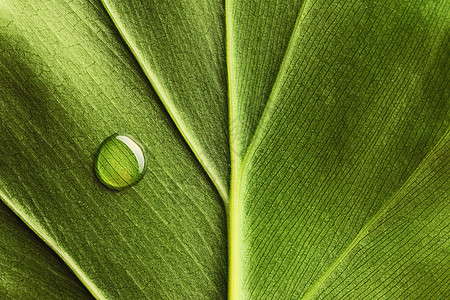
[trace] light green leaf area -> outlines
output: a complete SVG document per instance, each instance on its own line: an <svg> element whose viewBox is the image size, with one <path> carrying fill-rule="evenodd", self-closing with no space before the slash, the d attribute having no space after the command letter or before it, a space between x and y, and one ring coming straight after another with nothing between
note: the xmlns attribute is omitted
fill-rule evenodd
<svg viewBox="0 0 450 300"><path fill-rule="evenodd" d="M443 147L448 149L448 137L444 136L449 127L449 43L448 2L408 1L385 1L381 4L352 1L318 1L305 4L258 128L234 183L230 209L232 234L238 246L232 246L230 278L239 277L231 291L237 295L254 299L306 298L345 299L411 299L422 293L428 299L428 292L449 293L448 284L440 279L449 277L448 243L449 235L448 206L450 182L448 176L450 166L446 157L433 157L433 148L442 138ZM427 169L427 153L442 167ZM392 206L398 210L386 212L383 208ZM410 226L400 237L401 226ZM403 223L385 223L394 218ZM408 202L423 200L420 206Z"/></svg>
<svg viewBox="0 0 450 300"><path fill-rule="evenodd" d="M2 240L0 244L0 294L7 299L356 299L449 299L450 258L450 105L450 4L447 0L377 1L347 0L261 1L41 0L0 0L0 197L4 203L0 207ZM148 170L139 183L119 191L108 188L96 178L94 163L97 149L104 140L116 133L133 136L146 150ZM104 170L127 169L118 159ZM109 176L129 182L124 174ZM121 158L109 152L104 157Z"/></svg>

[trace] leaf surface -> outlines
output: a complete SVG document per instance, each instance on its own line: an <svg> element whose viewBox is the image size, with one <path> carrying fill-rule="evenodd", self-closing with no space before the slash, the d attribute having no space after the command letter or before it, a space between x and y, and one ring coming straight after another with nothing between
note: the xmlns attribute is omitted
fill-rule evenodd
<svg viewBox="0 0 450 300"><path fill-rule="evenodd" d="M223 2L215 0L197 1L180 1L176 4L171 0L137 1L103 0L106 8L155 89L182 134L218 189L223 198L227 201L229 185L229 157L227 86L225 56L225 23Z"/></svg>
<svg viewBox="0 0 450 300"><path fill-rule="evenodd" d="M0 241L0 293L4 299L93 299L90 293L52 250L33 232L2 202L0 204L0 232L2 232L2 238Z"/></svg>
<svg viewBox="0 0 450 300"><path fill-rule="evenodd" d="M0 213L6 238L1 244L2 288L9 297L39 295L43 298L86 298L111 299L442 299L449 298L449 216L450 77L449 73L450 43L449 3L445 0L375 1L350 0L260 1L170 1L0 0L0 193L5 205ZM108 189L97 180L93 169L95 154L100 143L117 132L133 135L147 150L149 170L139 184L119 192ZM20 255L34 251L39 263L31 256L20 261ZM49 275L34 282L33 278L43 272ZM54 278L58 284L47 286Z"/></svg>
<svg viewBox="0 0 450 300"><path fill-rule="evenodd" d="M326 299L408 298L429 292L447 294L449 289L439 278L448 278L448 232L448 214L449 164L446 158L434 156L434 148L447 148L449 117L449 26L445 19L449 12L448 2L408 1L383 1L379 3L358 1L308 1L301 11L281 68L257 130L241 166L233 180L230 204L231 232L230 295L237 299L294 299L322 297ZM412 228L401 237L396 235L400 225L394 222L379 230L378 223L390 218ZM419 226L424 214L438 217L425 228ZM433 160L439 167L436 174L427 167ZM422 199L421 205L396 206ZM396 207L397 211L386 213L384 207ZM413 270L423 270L420 278Z"/></svg>
<svg viewBox="0 0 450 300"><path fill-rule="evenodd" d="M96 298L121 299L168 298L172 299L201 298L224 298L226 293L226 217L223 203L213 184L187 145L151 87L147 79L120 36L100 2L65 1L9 1L2 4L1 49L1 119L0 178L2 199L17 214L64 260ZM104 139L117 132L129 133L141 142L147 150L149 170L142 181L135 187L120 192L112 191L99 183L93 171L94 158L97 148Z"/></svg>
<svg viewBox="0 0 450 300"><path fill-rule="evenodd" d="M254 1L244 1L228 0L227 5L227 45L230 118L231 154L233 162L236 166L240 165L242 159L249 145L257 126L278 74L297 20L301 10L304 6L305 1L262 1L258 3Z"/></svg>

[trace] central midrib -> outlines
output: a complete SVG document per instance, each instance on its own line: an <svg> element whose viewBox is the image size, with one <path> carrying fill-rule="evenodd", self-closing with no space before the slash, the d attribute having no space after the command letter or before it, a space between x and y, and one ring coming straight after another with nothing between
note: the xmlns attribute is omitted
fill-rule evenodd
<svg viewBox="0 0 450 300"><path fill-rule="evenodd" d="M293 47L293 41L299 24L303 15L306 4L309 0L304 0L298 12L295 24L291 33L288 44L283 55L282 62L279 68L269 96L255 130L250 140L249 146L243 150L243 154L242 158L232 149L237 149L237 132L238 126L231 126L238 124L233 107L234 100L233 75L232 28L231 12L230 8L232 0L225 0L226 38L226 55L227 67L228 89L230 132L231 178L228 222L229 254L229 276L228 299L233 300L240 300L244 294L240 289L240 285L242 281L242 274L240 268L240 245L242 245L240 238L240 225L241 221L240 208L240 202L242 177L243 171L253 155L252 149L256 147L256 143L261 132L267 116L270 112L270 103L274 101L273 99L281 80L281 76L286 68L287 64L286 60Z"/></svg>

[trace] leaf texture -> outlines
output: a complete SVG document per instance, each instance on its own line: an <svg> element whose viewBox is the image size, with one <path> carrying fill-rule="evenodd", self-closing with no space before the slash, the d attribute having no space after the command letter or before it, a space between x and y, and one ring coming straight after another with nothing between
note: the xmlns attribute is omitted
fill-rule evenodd
<svg viewBox="0 0 450 300"><path fill-rule="evenodd" d="M227 5L228 69L230 111L230 134L232 134L231 147L231 154L237 167L240 163L252 138L267 101L280 68L297 20L306 1L242 1L228 0Z"/></svg>
<svg viewBox="0 0 450 300"><path fill-rule="evenodd" d="M148 80L120 37L101 3L48 1L8 2L2 13L1 73L6 74L1 82L1 102L2 120L0 158L1 196L8 206L17 214L64 260L97 299L190 298L224 298L226 293L226 218L223 203L215 188L185 142L149 84ZM94 156L97 148L104 139L116 132L130 133L147 148L149 170L138 186L119 193L110 190L98 182L93 171ZM13 14L18 9L22 14Z"/></svg>
<svg viewBox="0 0 450 300"><path fill-rule="evenodd" d="M227 79L226 81L224 10L223 3L215 0L197 1L181 1L174 5L173 1L137 1L103 0L106 8L115 22L124 39L128 44L180 131L211 178L224 200L228 199L230 158L228 149Z"/></svg>
<svg viewBox="0 0 450 300"><path fill-rule="evenodd" d="M0 229L2 233L2 238L0 241L0 293L4 299L93 299L90 293L52 250L33 232L2 202L0 204Z"/></svg>
<svg viewBox="0 0 450 300"><path fill-rule="evenodd" d="M450 4L445 0L380 0L226 1L0 0L0 184L2 235L0 259L1 277L0 292L8 298L47 299L340 299L449 299L449 225L450 67ZM102 141L116 133L131 134L146 148L149 169L140 183L120 192L108 189L97 180L93 167L95 154Z"/></svg>
<svg viewBox="0 0 450 300"><path fill-rule="evenodd" d="M232 236L240 247L237 256L230 255L236 262L231 264L230 277L239 276L238 285L230 290L237 297L256 299L295 299L312 297L318 287L331 291L325 284L333 282L327 277L335 275L332 269L351 247L361 246L357 240L362 231L415 175L415 170L423 168L424 158L443 137L449 126L448 23L444 19L448 12L448 2L431 3L424 1L384 1L380 4L357 1L318 1L306 3L257 131L243 163L231 201ZM448 275L448 270L433 262L428 265L430 272L414 285L416 274L375 272L364 278L356 291L379 292L374 298L384 298L383 294L371 285L391 275L388 294L412 295L417 284L432 289L433 278ZM448 181L435 188L447 191L446 196L438 192L429 202L433 209L440 210L448 195ZM436 224L432 231L443 241L448 239L448 220ZM371 250L379 253L397 241L386 235ZM414 261L415 246L407 243L396 256L407 257ZM331 293L349 299L362 299L369 294L340 294L338 290ZM411 205L402 214L420 215L422 208ZM438 241L436 253L448 253L448 244ZM345 274L350 281L357 269L347 268ZM408 288L393 285L401 279L411 284ZM442 176L448 172L448 162L443 160ZM448 264L448 257L439 256L443 265ZM417 234L412 231L407 237Z"/></svg>

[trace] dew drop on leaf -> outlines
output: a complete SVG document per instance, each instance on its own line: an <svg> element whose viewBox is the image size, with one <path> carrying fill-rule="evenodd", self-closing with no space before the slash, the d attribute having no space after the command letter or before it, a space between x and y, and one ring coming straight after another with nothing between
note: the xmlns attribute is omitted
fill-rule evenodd
<svg viewBox="0 0 450 300"><path fill-rule="evenodd" d="M147 169L147 163L144 149L142 145L129 135L123 134L114 134L103 141L98 150L95 158L94 167L96 175L101 182L108 187L115 190L122 190L138 183L143 177Z"/></svg>

